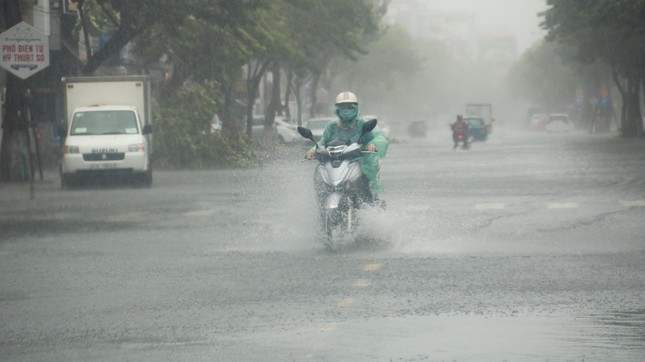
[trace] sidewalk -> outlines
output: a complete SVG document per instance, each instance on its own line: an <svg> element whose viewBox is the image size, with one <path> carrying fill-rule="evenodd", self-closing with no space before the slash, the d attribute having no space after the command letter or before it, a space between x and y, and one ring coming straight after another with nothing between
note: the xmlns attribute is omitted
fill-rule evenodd
<svg viewBox="0 0 645 362"><path fill-rule="evenodd" d="M19 200L31 197L31 190L29 181L23 182L0 182L0 201ZM61 189L60 182L60 178L57 171L51 171L43 170L43 180L40 179L40 174L36 171L34 182L34 189L36 198L39 192L49 192Z"/></svg>

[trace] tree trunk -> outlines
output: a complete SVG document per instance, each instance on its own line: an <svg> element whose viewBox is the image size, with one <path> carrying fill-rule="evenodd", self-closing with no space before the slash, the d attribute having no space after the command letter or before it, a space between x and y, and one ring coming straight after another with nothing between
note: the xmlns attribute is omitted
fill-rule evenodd
<svg viewBox="0 0 645 362"><path fill-rule="evenodd" d="M300 76L296 76L295 84L293 86L293 92L295 96L296 100L296 110L297 124L302 127L302 93L301 93L303 81L301 77Z"/></svg>
<svg viewBox="0 0 645 362"><path fill-rule="evenodd" d="M246 106L246 134L249 139L251 139L252 135L253 112L254 101L256 97L256 88L250 87L247 90L248 99Z"/></svg>
<svg viewBox="0 0 645 362"><path fill-rule="evenodd" d="M2 128L3 134L0 149L0 178L4 181L16 181L20 179L24 180L29 169L27 157L29 151L27 134L28 124L25 120L27 115L26 85L25 81L7 72L6 99ZM4 23L7 28L10 28L22 21L22 17L19 0L4 0L0 6L4 17Z"/></svg>
<svg viewBox="0 0 645 362"><path fill-rule="evenodd" d="M317 98L317 90L321 74L317 72L313 74L313 77L310 90L308 95L311 101L310 118L312 118L316 117L317 109L316 110Z"/></svg>
<svg viewBox="0 0 645 362"><path fill-rule="evenodd" d="M634 137L641 136L643 132L642 117L640 106L640 92L641 78L633 74L630 74L626 89L626 97L624 100L626 113L622 123L621 132L622 130L622 136L627 137Z"/></svg>
<svg viewBox="0 0 645 362"><path fill-rule="evenodd" d="M263 140L266 147L273 143L273 126L275 117L281 107L280 94L281 71L278 63L274 63L271 70L273 78L270 99L265 116Z"/></svg>
<svg viewBox="0 0 645 362"><path fill-rule="evenodd" d="M237 129L235 125L234 120L231 114L232 92L232 87L228 86L223 86L222 90L224 98L221 113L220 111L222 126L222 136L227 137L237 136Z"/></svg>
<svg viewBox="0 0 645 362"><path fill-rule="evenodd" d="M291 84L293 77L293 71L289 70L287 74L286 86L284 99L285 99L284 111L284 115L290 120L292 119L291 116L290 103L291 91L292 89Z"/></svg>
<svg viewBox="0 0 645 362"><path fill-rule="evenodd" d="M20 179L24 180L29 173L28 160L29 151L27 133L29 124L27 118L28 113L27 102L27 94L25 82L12 74L7 74L7 87L6 110L4 119L3 130L1 166L2 181L16 181Z"/></svg>
<svg viewBox="0 0 645 362"><path fill-rule="evenodd" d="M640 137L645 137L645 114L643 108L642 108L645 104L645 68L642 68L640 74L641 85L639 88L642 99L642 102L639 98L639 107L641 107L639 111L639 120L638 124L639 134Z"/></svg>
<svg viewBox="0 0 645 362"><path fill-rule="evenodd" d="M621 96L621 107L620 124L621 128L625 121L627 112L627 101L626 103L627 96L625 88L620 79L616 66L612 64L612 74L614 82Z"/></svg>
<svg viewBox="0 0 645 362"><path fill-rule="evenodd" d="M246 126L246 133L249 139L251 139L252 133L253 109L258 92L259 86L262 78L265 72L268 65L268 61L256 61L255 68L251 70L251 64L249 64L249 71L248 71L246 84L247 86L247 96L248 96L246 108L246 115L247 119Z"/></svg>
<svg viewBox="0 0 645 362"><path fill-rule="evenodd" d="M84 35L84 39L86 51L86 56L88 60L92 58L92 50L90 41L89 36L88 26L87 24L88 20L84 10L84 4L85 0L78 0L78 8L79 16L83 31Z"/></svg>

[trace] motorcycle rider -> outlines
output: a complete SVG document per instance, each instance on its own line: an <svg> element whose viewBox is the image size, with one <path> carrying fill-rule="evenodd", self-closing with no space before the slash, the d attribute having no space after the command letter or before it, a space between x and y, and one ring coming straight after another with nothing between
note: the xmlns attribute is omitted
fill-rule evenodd
<svg viewBox="0 0 645 362"><path fill-rule="evenodd" d="M324 148L331 140L344 140L347 144L354 143L361 143L365 149L372 153L364 153L358 159L363 175L361 182L357 186L362 199L368 203L373 204L378 200L377 193L382 191L383 187L378 177L381 158L385 156L389 147L389 143L382 131L378 127L368 133L362 134L362 128L366 121L359 116L359 103L355 94L346 90L338 94L335 101L335 112L338 117L337 121L330 122L326 127L318 146ZM319 202L324 200L325 189L316 172L315 187ZM307 151L306 159L310 160L315 157L316 146Z"/></svg>
<svg viewBox="0 0 645 362"><path fill-rule="evenodd" d="M468 132L468 125L463 119L462 115L457 115L457 119L451 126L453 133L454 148L457 148L459 141L458 135L461 133L463 138L463 145L465 149L468 145L468 141L469 137Z"/></svg>

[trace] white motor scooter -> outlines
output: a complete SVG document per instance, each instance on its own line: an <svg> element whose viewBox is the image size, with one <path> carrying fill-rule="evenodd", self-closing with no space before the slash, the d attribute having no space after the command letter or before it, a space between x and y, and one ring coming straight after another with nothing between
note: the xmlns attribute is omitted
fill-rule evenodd
<svg viewBox="0 0 645 362"><path fill-rule="evenodd" d="M348 144L342 140L333 140L324 148L319 147L313 138L312 132L308 129L303 127L298 127L298 132L305 138L309 139L316 144L316 154L315 159L319 161L314 177L316 190L320 198L320 213L322 228L325 238L325 244L332 250L336 250L342 242L353 239L358 223L358 211L366 201L364 194L364 187L369 187L368 181L363 175L358 159L362 153L372 153L362 150L362 145L355 143ZM372 131L376 126L378 120L374 119L365 123L362 129L363 134Z"/></svg>

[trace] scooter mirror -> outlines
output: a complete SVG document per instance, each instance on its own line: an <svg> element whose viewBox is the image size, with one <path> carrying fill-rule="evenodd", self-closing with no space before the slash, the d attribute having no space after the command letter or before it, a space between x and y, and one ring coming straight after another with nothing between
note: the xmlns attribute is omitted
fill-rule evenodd
<svg viewBox="0 0 645 362"><path fill-rule="evenodd" d="M310 129L304 127L299 126L297 129L298 133L304 138L311 139L313 142L313 135Z"/></svg>
<svg viewBox="0 0 645 362"><path fill-rule="evenodd" d="M363 134L370 132L376 127L377 123L377 119L373 119L369 121L368 121L363 125L362 130Z"/></svg>

